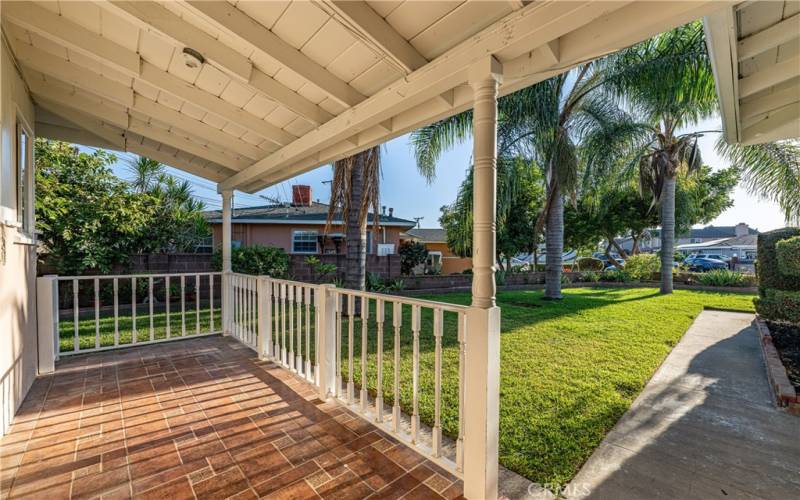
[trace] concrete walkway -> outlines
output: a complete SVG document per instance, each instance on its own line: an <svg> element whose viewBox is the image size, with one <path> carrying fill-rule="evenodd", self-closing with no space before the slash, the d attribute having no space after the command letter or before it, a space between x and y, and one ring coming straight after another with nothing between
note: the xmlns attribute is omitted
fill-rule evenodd
<svg viewBox="0 0 800 500"><path fill-rule="evenodd" d="M612 499L616 500L664 498L686 499L733 498L800 499L800 419L780 411L773 405L752 314L705 311L699 316L631 407L595 451L564 493L570 498Z"/></svg>

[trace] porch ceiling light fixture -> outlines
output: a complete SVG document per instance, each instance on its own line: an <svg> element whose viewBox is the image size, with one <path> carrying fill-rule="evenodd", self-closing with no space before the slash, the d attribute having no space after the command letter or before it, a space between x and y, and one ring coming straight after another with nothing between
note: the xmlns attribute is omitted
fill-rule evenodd
<svg viewBox="0 0 800 500"><path fill-rule="evenodd" d="M205 61L205 59L201 53L189 47L184 47L182 51L184 59L186 66L192 69L196 69L200 67Z"/></svg>

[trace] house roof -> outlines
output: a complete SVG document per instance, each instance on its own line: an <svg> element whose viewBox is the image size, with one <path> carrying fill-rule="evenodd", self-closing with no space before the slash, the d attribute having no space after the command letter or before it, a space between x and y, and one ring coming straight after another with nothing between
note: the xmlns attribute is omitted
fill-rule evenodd
<svg viewBox="0 0 800 500"><path fill-rule="evenodd" d="M689 233L685 233L678 236L682 238L698 238L709 239L732 238L736 236L736 226L718 226L711 225L701 228L692 228ZM757 229L748 227L748 235L758 235L759 233ZM653 237L660 237L660 230L654 229L649 231Z"/></svg>
<svg viewBox="0 0 800 500"><path fill-rule="evenodd" d="M235 209L232 218L233 223L264 224L311 224L324 225L327 220L329 205L313 201L310 206L297 206L289 204L276 204ZM383 226L393 226L407 228L413 227L416 223L412 221L382 214L379 218L379 224ZM222 224L221 210L204 211L205 218L212 224ZM333 225L341 224L341 217L337 214L334 218ZM368 216L368 224L373 224L373 215L371 212Z"/></svg>
<svg viewBox="0 0 800 500"><path fill-rule="evenodd" d="M723 8L716 2L665 2L655 9L647 2L463 1L415 2L317 0L214 2L192 0L119 2L103 1L3 2L3 33L36 107L35 131L39 136L140 154L218 183L220 189L253 192L400 136L418 128L471 108L475 97L468 81L478 72L487 76L503 65L498 94L504 96L589 61Z"/></svg>
<svg viewBox="0 0 800 500"><path fill-rule="evenodd" d="M738 237L716 239L714 240L698 243L693 243L680 245L676 246L678 250L695 250L721 248L734 248L749 247L756 248L758 235L751 234Z"/></svg>
<svg viewBox="0 0 800 500"><path fill-rule="evenodd" d="M447 234L445 230L440 228L414 228L406 231L406 234L411 237L425 243L446 243L447 239Z"/></svg>

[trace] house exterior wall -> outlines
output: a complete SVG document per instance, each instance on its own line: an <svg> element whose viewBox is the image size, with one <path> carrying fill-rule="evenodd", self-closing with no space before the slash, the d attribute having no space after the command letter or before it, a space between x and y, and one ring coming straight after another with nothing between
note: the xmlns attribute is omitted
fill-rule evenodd
<svg viewBox="0 0 800 500"><path fill-rule="evenodd" d="M31 134L35 118L33 106L7 47L3 42L0 57L0 402L2 413L0 417L0 436L7 432L14 414L23 400L37 373L37 327L35 278L36 274L36 246L29 240L25 239L17 225L17 184L16 163L17 125L18 119L28 123Z"/></svg>
<svg viewBox="0 0 800 500"><path fill-rule="evenodd" d="M426 249L430 252L440 252L442 255L442 261L441 274L445 275L462 273L463 271L472 267L472 260L469 258L462 258L452 252L445 242L436 242L434 243L425 243Z"/></svg>
<svg viewBox="0 0 800 500"><path fill-rule="evenodd" d="M292 254L292 241L294 230L312 230L322 234L324 230L324 225L298 224L234 224L232 226L232 240L241 242L242 246L259 245L283 248L287 253ZM399 247L401 231L405 228L389 226L380 228L373 236L372 254L377 254L377 243L384 243L383 233L385 233L385 243L394 244L396 253ZM212 224L213 240L213 248L220 248L222 240L222 224ZM325 253L335 253L335 246L329 242L325 244ZM341 244L338 253L345 254L345 245ZM330 232L340 232L335 228Z"/></svg>

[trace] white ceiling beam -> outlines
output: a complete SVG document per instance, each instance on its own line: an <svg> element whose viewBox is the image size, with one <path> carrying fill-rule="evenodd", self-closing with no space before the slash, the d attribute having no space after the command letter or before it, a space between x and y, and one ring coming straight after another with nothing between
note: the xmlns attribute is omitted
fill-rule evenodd
<svg viewBox="0 0 800 500"><path fill-rule="evenodd" d="M281 64L319 88L343 105L349 107L363 101L366 97L349 85L296 49L246 14L225 1L201 1L188 1L187 3L208 18L224 28L232 34L246 41Z"/></svg>
<svg viewBox="0 0 800 500"><path fill-rule="evenodd" d="M295 140L295 136L272 124L242 109L171 74L160 69L146 61L142 61L141 79L146 82L183 100L187 101L220 117L250 129L251 131L280 146L288 144Z"/></svg>
<svg viewBox="0 0 800 500"><path fill-rule="evenodd" d="M108 79L99 74L32 46L22 41L18 41L13 46L15 57L25 66L45 74L53 76L62 81L87 90L125 106L129 107L133 105L133 89L122 84Z"/></svg>
<svg viewBox="0 0 800 500"><path fill-rule="evenodd" d="M232 76L243 82L248 82L251 76L252 64L247 57L234 50L154 1L122 1L102 2L106 5L110 4L116 7L118 11L126 14L128 18L132 17L147 26L186 46L198 51L206 58Z"/></svg>
<svg viewBox="0 0 800 500"><path fill-rule="evenodd" d="M58 125L50 123L35 121L36 136L75 144L111 150L125 151L117 145L112 144L84 129Z"/></svg>
<svg viewBox="0 0 800 500"><path fill-rule="evenodd" d="M128 130L135 133L166 145L182 150L195 156L209 160L237 171L248 166L250 162L241 158L235 158L196 142L179 134L146 122L140 119L132 117L129 125Z"/></svg>
<svg viewBox="0 0 800 500"><path fill-rule="evenodd" d="M712 67L716 89L720 104L720 113L723 126L723 135L726 142L735 143L739 141L741 132L740 123L740 114L738 94L739 78L739 66L737 62L736 45L737 35L735 7L727 7L707 16L703 20L707 48L711 59L716 62Z"/></svg>
<svg viewBox="0 0 800 500"><path fill-rule="evenodd" d="M789 104L800 101L800 85L794 85L787 88L759 98L755 100L741 102L740 107L741 120L745 120L774 110Z"/></svg>
<svg viewBox="0 0 800 500"><path fill-rule="evenodd" d="M126 141L126 150L150 158L164 164L216 182L218 182L231 174L233 171L223 166L209 161L202 164L196 163L177 156L178 153L172 154L155 148L148 144L135 140L137 136L133 136Z"/></svg>
<svg viewBox="0 0 800 500"><path fill-rule="evenodd" d="M125 140L123 130L107 124L91 116L70 109L48 99L39 99L38 104L41 108L64 120L79 129L83 129L94 136L99 138L116 150L124 151L125 147ZM44 135L37 127L36 135ZM37 121L40 119L37 114Z"/></svg>
<svg viewBox="0 0 800 500"><path fill-rule="evenodd" d="M739 80L739 97L744 98L793 78L800 76L800 56L796 56L767 67L761 68L755 73Z"/></svg>
<svg viewBox="0 0 800 500"><path fill-rule="evenodd" d="M525 69L518 63L518 73L500 88L500 94L505 95L547 78L581 62L598 57L707 14L720 6L715 2L667 2L654 11L651 4L639 2L598 2L588 3L566 2L536 2L514 13L460 44L419 70L387 87L353 109L347 110L337 117L221 184L221 189L258 184L250 182L258 178L265 179L268 172L280 172L275 178L282 180L329 161L331 157L322 152L356 133L362 133L390 117L394 119L391 133L376 127L379 132L369 142L361 139L354 153L470 107L472 102L458 103L446 109L440 94L466 81L466 68L482 54L501 53L530 56L530 52L548 42L559 38L561 62L557 68L543 62ZM308 158L320 150L318 163L306 166L298 164L299 158ZM407 126L399 120L400 115L413 108L414 115ZM623 20L616 23L618 9Z"/></svg>
<svg viewBox="0 0 800 500"><path fill-rule="evenodd" d="M21 27L51 40L55 39L68 48L105 64L130 76L135 76L139 74L139 55L103 36L96 34L65 18L31 2L8 2L4 1L2 5L2 16Z"/></svg>
<svg viewBox="0 0 800 500"><path fill-rule="evenodd" d="M800 103L794 103L768 114L766 118L759 122L744 129L742 135L742 143L746 145L763 143L790 138L795 138L800 137Z"/></svg>
<svg viewBox="0 0 800 500"><path fill-rule="evenodd" d="M122 129L126 129L128 125L128 118L127 110L111 102L105 102L98 96L93 95L81 90L68 91L58 86L48 83L41 79L41 74L24 69L29 87L35 99L42 98L54 103L58 103L80 113L88 114Z"/></svg>
<svg viewBox="0 0 800 500"><path fill-rule="evenodd" d="M135 94L132 109L163 123L173 125L177 128L217 145L221 148L247 157L255 161L265 156L268 152L205 123L141 95Z"/></svg>
<svg viewBox="0 0 800 500"><path fill-rule="evenodd" d="M403 69L405 73L410 73L423 66L428 62L411 44L365 2L360 2L336 0L326 2L339 16L345 20L365 38L375 45L394 62Z"/></svg>
<svg viewBox="0 0 800 500"><path fill-rule="evenodd" d="M796 14L758 32L738 41L738 60L741 61L755 56L761 53L797 38L800 37L800 14Z"/></svg>
<svg viewBox="0 0 800 500"><path fill-rule="evenodd" d="M299 94L290 89L258 69L254 67L249 83L253 87L315 125L319 125L332 119L334 115L328 112Z"/></svg>

